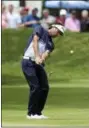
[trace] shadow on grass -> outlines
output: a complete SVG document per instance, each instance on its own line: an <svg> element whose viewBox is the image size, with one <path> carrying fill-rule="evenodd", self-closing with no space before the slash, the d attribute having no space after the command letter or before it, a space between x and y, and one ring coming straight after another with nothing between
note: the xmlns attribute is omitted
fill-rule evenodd
<svg viewBox="0 0 89 128"><path fill-rule="evenodd" d="M88 108L89 110L89 88L68 88L64 87L66 88L54 87L56 88L51 88L49 94L48 99L46 105L47 103L47 106L55 108L55 107L70 108ZM21 110L25 110L27 109L28 97L28 93L29 89L24 87L12 88L14 87L10 88L12 87L8 88L2 88L2 109L12 109ZM26 86L25 84L24 86Z"/></svg>
<svg viewBox="0 0 89 128"><path fill-rule="evenodd" d="M16 85L21 84L19 85L24 84L26 84L26 80L25 79L23 75L23 77L10 75L4 74L2 74L2 85ZM51 78L53 79L49 78L50 83L51 82L55 82L66 83L70 82L70 78L57 78L59 79L55 78L57 79L53 78L55 79Z"/></svg>

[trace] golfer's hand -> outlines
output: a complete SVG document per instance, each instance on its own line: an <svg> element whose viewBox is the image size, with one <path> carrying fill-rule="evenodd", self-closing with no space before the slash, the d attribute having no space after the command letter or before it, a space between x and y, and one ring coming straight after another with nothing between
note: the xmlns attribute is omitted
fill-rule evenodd
<svg viewBox="0 0 89 128"><path fill-rule="evenodd" d="M37 56L35 59L36 64L42 64L42 58L41 60L40 56Z"/></svg>
<svg viewBox="0 0 89 128"><path fill-rule="evenodd" d="M43 63L46 59L46 54L44 52L41 57Z"/></svg>
<svg viewBox="0 0 89 128"><path fill-rule="evenodd" d="M49 53L47 51L43 53L41 57L43 62L44 62L49 55Z"/></svg>

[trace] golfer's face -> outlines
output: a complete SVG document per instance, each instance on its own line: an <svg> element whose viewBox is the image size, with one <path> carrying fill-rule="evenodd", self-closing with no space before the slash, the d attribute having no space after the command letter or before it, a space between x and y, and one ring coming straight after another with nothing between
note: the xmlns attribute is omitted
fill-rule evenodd
<svg viewBox="0 0 89 128"><path fill-rule="evenodd" d="M50 32L52 37L55 37L59 35L59 32L57 28L53 27L53 29L52 27Z"/></svg>

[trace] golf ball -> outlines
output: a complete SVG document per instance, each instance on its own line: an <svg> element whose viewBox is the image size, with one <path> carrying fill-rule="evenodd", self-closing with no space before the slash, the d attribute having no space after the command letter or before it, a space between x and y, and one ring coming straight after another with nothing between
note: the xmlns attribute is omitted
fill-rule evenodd
<svg viewBox="0 0 89 128"><path fill-rule="evenodd" d="M75 52L72 50L70 50L70 53L73 54Z"/></svg>

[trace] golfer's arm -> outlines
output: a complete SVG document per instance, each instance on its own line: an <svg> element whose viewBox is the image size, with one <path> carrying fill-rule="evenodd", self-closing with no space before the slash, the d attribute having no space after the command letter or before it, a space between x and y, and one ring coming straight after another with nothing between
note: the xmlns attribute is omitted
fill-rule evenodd
<svg viewBox="0 0 89 128"><path fill-rule="evenodd" d="M33 39L33 47L35 55L35 57L38 57L39 55L38 46L38 42L39 38L36 34Z"/></svg>

